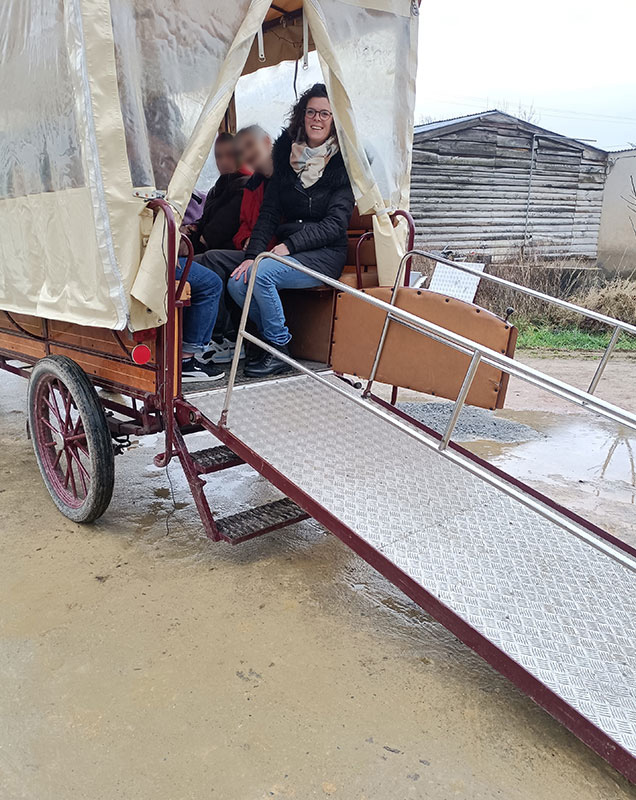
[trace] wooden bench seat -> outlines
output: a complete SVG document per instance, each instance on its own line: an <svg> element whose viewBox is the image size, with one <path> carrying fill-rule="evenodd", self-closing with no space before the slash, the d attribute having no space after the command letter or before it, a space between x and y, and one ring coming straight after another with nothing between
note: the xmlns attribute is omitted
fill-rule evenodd
<svg viewBox="0 0 636 800"><path fill-rule="evenodd" d="M292 334L291 354L300 358L330 363L330 358L335 304L334 289L325 285L309 289L289 290L281 293L288 326ZM378 276L375 246L371 235L373 230L372 215L360 215L356 207L349 224L347 262L340 280L353 288L370 288L378 286ZM360 265L360 282L357 276L357 261Z"/></svg>

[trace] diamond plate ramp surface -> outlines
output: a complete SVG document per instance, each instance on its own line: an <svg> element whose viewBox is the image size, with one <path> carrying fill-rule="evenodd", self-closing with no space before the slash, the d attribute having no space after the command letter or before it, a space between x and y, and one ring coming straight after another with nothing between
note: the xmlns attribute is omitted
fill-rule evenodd
<svg viewBox="0 0 636 800"><path fill-rule="evenodd" d="M227 424L231 432L460 617L629 752L636 756L636 575L621 564L371 413L307 377L236 388ZM225 393L215 392L188 398L214 422L219 419Z"/></svg>

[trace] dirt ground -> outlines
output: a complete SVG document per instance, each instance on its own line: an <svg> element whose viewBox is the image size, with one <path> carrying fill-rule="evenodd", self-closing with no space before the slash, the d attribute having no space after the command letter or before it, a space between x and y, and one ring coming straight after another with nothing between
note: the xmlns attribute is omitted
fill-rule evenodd
<svg viewBox="0 0 636 800"><path fill-rule="evenodd" d="M108 513L93 527L76 526L57 513L43 486L25 430L24 382L0 373L0 800L260 800L264 798L341 798L345 800L491 800L635 800L636 789L318 525L311 521L234 547L207 542L177 464L164 471L151 466L159 441L147 438L117 460L116 494ZM628 454L636 441L618 428L604 425L587 463L554 455L580 443L584 412L565 413L559 402L534 398L513 382L507 414L545 431L546 437L519 445L477 442L474 448L563 497L579 489L587 510L616 532L633 533L634 491ZM245 466L215 477L212 490L222 514L239 504L265 502L273 490ZM634 404L636 361L618 358L610 367L600 393L620 405ZM581 384L590 365L584 360L553 359L542 363L548 371ZM615 441L602 489L599 473L611 447ZM548 478L539 478L539 466L549 461Z"/></svg>

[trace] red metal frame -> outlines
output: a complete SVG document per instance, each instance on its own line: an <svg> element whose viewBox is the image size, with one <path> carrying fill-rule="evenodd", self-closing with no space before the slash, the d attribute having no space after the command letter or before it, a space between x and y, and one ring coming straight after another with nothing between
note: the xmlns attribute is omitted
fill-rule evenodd
<svg viewBox="0 0 636 800"><path fill-rule="evenodd" d="M411 214L405 210L398 209L390 215L392 220L396 218L402 218L406 220L408 228L407 247L407 252L414 248L415 234L415 223ZM363 290L362 279L361 248L363 243L374 237L374 232L370 230L364 233L360 236L356 245L356 266L357 289ZM408 287L410 283L411 259L409 259L406 265L404 285ZM366 272L368 268L365 266L364 271Z"/></svg>
<svg viewBox="0 0 636 800"><path fill-rule="evenodd" d="M174 401L176 396L175 385L180 386L180 375L175 375L176 356L175 351L175 335L177 323L177 294L176 290L177 236L177 227L172 208L163 198L155 198L148 203L148 207L155 212L162 211L164 215L167 229L168 246L167 259L167 321L159 330L158 341L161 357L159 363L157 392L160 399L160 409L163 417L165 436L165 451L154 458L154 463L160 467L166 467L172 458L175 439ZM189 262L184 270L184 275L187 276L192 259L190 250Z"/></svg>
<svg viewBox="0 0 636 800"><path fill-rule="evenodd" d="M479 655L632 782L636 782L636 758L626 750L508 655L479 632L351 529L230 432L227 428L214 424L184 400L181 406L189 411L190 416L230 448L248 464L323 525L464 643ZM388 403L384 407L393 408Z"/></svg>

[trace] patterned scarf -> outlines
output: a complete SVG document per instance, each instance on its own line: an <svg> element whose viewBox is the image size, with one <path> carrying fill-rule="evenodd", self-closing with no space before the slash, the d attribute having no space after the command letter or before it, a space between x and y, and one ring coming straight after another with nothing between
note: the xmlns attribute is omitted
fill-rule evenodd
<svg viewBox="0 0 636 800"><path fill-rule="evenodd" d="M305 142L296 141L292 145L290 157L290 165L299 177L304 188L312 186L321 178L330 159L339 152L339 146L335 137L331 136L320 146L313 148L309 147Z"/></svg>

